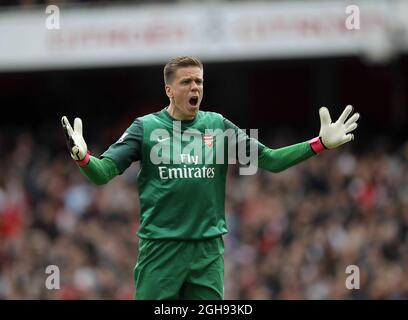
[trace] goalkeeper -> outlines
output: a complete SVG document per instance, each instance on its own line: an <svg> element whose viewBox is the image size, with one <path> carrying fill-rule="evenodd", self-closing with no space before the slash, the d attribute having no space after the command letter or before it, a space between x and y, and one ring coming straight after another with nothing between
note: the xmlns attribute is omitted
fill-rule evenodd
<svg viewBox="0 0 408 320"><path fill-rule="evenodd" d="M95 185L102 185L123 172L135 161L141 161L141 169L137 179L140 201L139 255L134 271L135 299L224 299L224 247L223 236L227 231L224 209L226 180L228 163L211 162L203 164L198 157L215 158L217 153L226 153L216 147L217 135L208 134L209 129L235 132L236 139L228 139L228 148L244 141L248 148L256 146L258 167L273 172L279 172L297 164L327 149L331 149L353 140L352 131L357 128L358 113L352 114L353 108L348 105L335 123L331 121L329 111L325 108L320 109L321 126L319 136L313 139L278 149L271 149L245 134L231 122L218 113L199 111L203 95L203 64L194 57L183 56L171 59L164 68L165 91L169 99L169 105L158 112L136 118L117 142L113 144L98 158L91 155L83 138L81 119L75 118L73 129L67 118L62 116L62 123L72 158L76 161L82 173ZM185 151L189 142L184 139L176 139L176 135L194 131L203 142L202 147Z"/></svg>

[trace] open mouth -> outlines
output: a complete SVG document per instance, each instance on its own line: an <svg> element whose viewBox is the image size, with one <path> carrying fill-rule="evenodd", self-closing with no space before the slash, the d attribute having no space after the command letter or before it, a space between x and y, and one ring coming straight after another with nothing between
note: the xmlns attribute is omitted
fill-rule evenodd
<svg viewBox="0 0 408 320"><path fill-rule="evenodd" d="M191 97L189 101L190 105L195 106L198 104L198 99L199 101L198 97Z"/></svg>

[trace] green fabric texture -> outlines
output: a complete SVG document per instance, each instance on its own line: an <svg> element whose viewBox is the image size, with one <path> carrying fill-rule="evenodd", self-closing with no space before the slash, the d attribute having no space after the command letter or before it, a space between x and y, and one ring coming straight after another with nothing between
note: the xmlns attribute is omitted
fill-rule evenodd
<svg viewBox="0 0 408 320"><path fill-rule="evenodd" d="M107 158L99 159L91 155L89 163L85 167L81 167L80 170L88 179L90 181L96 185L101 185L105 184L119 174L119 170L116 165L111 159Z"/></svg>
<svg viewBox="0 0 408 320"><path fill-rule="evenodd" d="M258 164L259 168L267 170L275 173L280 172L303 161L304 161L315 155L315 154L310 145L307 141L300 143L277 149L264 148L260 154L258 158Z"/></svg>
<svg viewBox="0 0 408 320"><path fill-rule="evenodd" d="M141 239L139 245L139 254L134 272L135 288L135 298L139 300L160 300L179 299L194 300L198 299L211 300L221 300L224 296L224 242L221 236L213 238L191 241L185 241L166 239L153 240L149 239Z"/></svg>

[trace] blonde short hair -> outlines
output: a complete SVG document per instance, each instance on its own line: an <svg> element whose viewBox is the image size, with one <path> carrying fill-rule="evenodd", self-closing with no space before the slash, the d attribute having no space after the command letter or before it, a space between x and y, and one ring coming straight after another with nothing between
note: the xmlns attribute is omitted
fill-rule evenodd
<svg viewBox="0 0 408 320"><path fill-rule="evenodd" d="M173 58L168 61L164 68L164 82L166 85L171 82L172 82L175 74L178 69L181 68L195 66L201 68L199 69L203 69L203 65L201 61L197 58L190 56L179 56L174 58Z"/></svg>

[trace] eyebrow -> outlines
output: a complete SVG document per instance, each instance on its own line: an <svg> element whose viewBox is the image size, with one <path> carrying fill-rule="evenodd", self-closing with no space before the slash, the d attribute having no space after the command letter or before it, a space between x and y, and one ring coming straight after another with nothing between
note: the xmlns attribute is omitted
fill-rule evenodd
<svg viewBox="0 0 408 320"><path fill-rule="evenodd" d="M181 78L180 81L180 82L191 81L191 80L196 81L198 80L202 82L204 81L204 79L200 77L183 77L185 78Z"/></svg>

